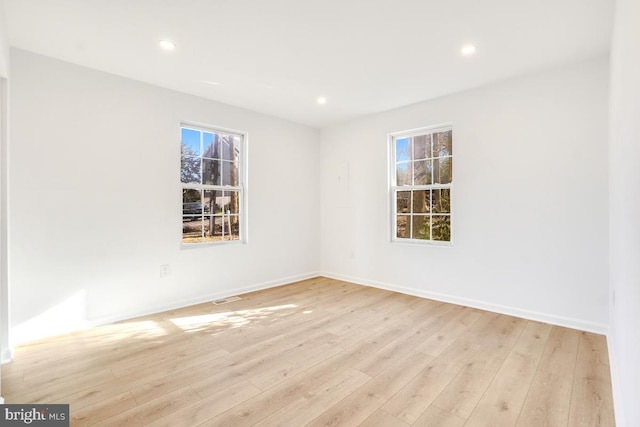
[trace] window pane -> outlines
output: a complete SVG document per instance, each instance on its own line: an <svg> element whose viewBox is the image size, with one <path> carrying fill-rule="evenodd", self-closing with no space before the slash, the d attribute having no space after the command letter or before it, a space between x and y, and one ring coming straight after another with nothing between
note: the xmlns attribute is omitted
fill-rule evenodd
<svg viewBox="0 0 640 427"><path fill-rule="evenodd" d="M201 204L202 201L200 197L200 190L196 190L192 188L182 188L182 210L184 214L185 205L189 203L194 203Z"/></svg>
<svg viewBox="0 0 640 427"><path fill-rule="evenodd" d="M221 216L213 216L205 217L204 230L204 240L210 242L214 242L235 240L239 240L239 227L240 225L239 216L235 215L223 215Z"/></svg>
<svg viewBox="0 0 640 427"><path fill-rule="evenodd" d="M224 201L223 192L214 190L204 190L204 194L205 214L221 214L222 212Z"/></svg>
<svg viewBox="0 0 640 427"><path fill-rule="evenodd" d="M215 203L215 195L216 191L208 190L203 190L203 209L204 215L207 215L215 213L216 206Z"/></svg>
<svg viewBox="0 0 640 427"><path fill-rule="evenodd" d="M396 221L396 238L410 238L410 229L409 220L410 216L402 215L398 215Z"/></svg>
<svg viewBox="0 0 640 427"><path fill-rule="evenodd" d="M230 193L225 191L215 191L215 212L213 213L220 214L227 214L230 209Z"/></svg>
<svg viewBox="0 0 640 427"><path fill-rule="evenodd" d="M184 154L181 158L181 183L200 184L201 182L201 162L200 158L196 157L185 157ZM183 148L183 155L184 153L184 146Z"/></svg>
<svg viewBox="0 0 640 427"><path fill-rule="evenodd" d="M450 129L449 131L441 132L433 134L434 144L434 157L448 156L452 155L452 132Z"/></svg>
<svg viewBox="0 0 640 427"><path fill-rule="evenodd" d="M450 213L450 189L437 189L433 191L432 199L433 209L434 213Z"/></svg>
<svg viewBox="0 0 640 427"><path fill-rule="evenodd" d="M201 193L199 190L191 189L183 189L183 243L193 243L198 241L202 236L202 232L201 225L203 206L201 202Z"/></svg>
<svg viewBox="0 0 640 427"><path fill-rule="evenodd" d="M215 133L203 132L203 157L219 159L220 157L220 148L219 135Z"/></svg>
<svg viewBox="0 0 640 427"><path fill-rule="evenodd" d="M240 214L240 200L238 191L224 191L224 203L225 201L224 209L225 213L236 214Z"/></svg>
<svg viewBox="0 0 640 427"><path fill-rule="evenodd" d="M228 220L227 223L227 227L225 228L227 235L227 240L239 240L240 237L239 234L240 225L238 216L227 216Z"/></svg>
<svg viewBox="0 0 640 427"><path fill-rule="evenodd" d="M219 241L223 240L223 236L222 217L218 216L209 216L205 218L204 231L204 240L208 242L212 242Z"/></svg>
<svg viewBox="0 0 640 427"><path fill-rule="evenodd" d="M447 157L434 160L434 177L435 183L442 184L452 183L452 157Z"/></svg>
<svg viewBox="0 0 640 427"><path fill-rule="evenodd" d="M412 237L413 239L430 240L430 217L427 215L417 215L412 217L413 222Z"/></svg>
<svg viewBox="0 0 640 427"><path fill-rule="evenodd" d="M411 146L409 138L404 138L396 140L396 162L406 161L411 160Z"/></svg>
<svg viewBox="0 0 640 427"><path fill-rule="evenodd" d="M428 185L432 184L432 160L427 160L425 161L418 161L414 162L414 185Z"/></svg>
<svg viewBox="0 0 640 427"><path fill-rule="evenodd" d="M181 141L182 151L183 155L194 156L200 156L200 131L185 128L181 128Z"/></svg>
<svg viewBox="0 0 640 427"><path fill-rule="evenodd" d="M411 169L412 163L400 163L396 165L396 174L397 186L412 185L412 174Z"/></svg>
<svg viewBox="0 0 640 427"><path fill-rule="evenodd" d="M235 186L239 186L239 177L238 179L239 174L238 167L237 163L233 162L225 161L221 161L222 169L222 185Z"/></svg>
<svg viewBox="0 0 640 427"><path fill-rule="evenodd" d="M202 242L203 218L201 217L183 217L183 230L182 243L198 243Z"/></svg>
<svg viewBox="0 0 640 427"><path fill-rule="evenodd" d="M231 135L222 135L221 140L221 159L232 161L236 159L236 151L239 147L240 137Z"/></svg>
<svg viewBox="0 0 640 427"><path fill-rule="evenodd" d="M413 213L426 213L430 212L431 207L430 206L430 194L429 190L418 190L413 192Z"/></svg>
<svg viewBox="0 0 640 427"><path fill-rule="evenodd" d="M410 197L411 191L398 191L396 196L397 202L397 213L410 213Z"/></svg>
<svg viewBox="0 0 640 427"><path fill-rule="evenodd" d="M450 216L433 216L433 240L442 241L450 241L451 230L450 221Z"/></svg>
<svg viewBox="0 0 640 427"><path fill-rule="evenodd" d="M212 185L220 185L221 177L221 169L219 160L202 159L203 179L203 184Z"/></svg>
<svg viewBox="0 0 640 427"><path fill-rule="evenodd" d="M420 135L422 136L417 136L413 138L414 150L414 159L423 159L432 157L431 154L431 135Z"/></svg>

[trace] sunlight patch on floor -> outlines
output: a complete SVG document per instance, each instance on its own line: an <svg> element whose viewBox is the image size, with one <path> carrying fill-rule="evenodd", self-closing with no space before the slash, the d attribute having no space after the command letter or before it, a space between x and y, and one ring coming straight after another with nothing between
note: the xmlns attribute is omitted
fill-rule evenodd
<svg viewBox="0 0 640 427"><path fill-rule="evenodd" d="M187 332L198 331L211 326L241 327L254 321L268 317L280 311L297 308L296 304L285 304L281 305L254 309L233 311L175 318L170 320L173 324Z"/></svg>
<svg viewBox="0 0 640 427"><path fill-rule="evenodd" d="M110 342L125 339L138 338L143 339L160 337L168 334L156 321L147 320L145 321L129 321L110 325L106 325L96 328L94 335L98 343L103 342Z"/></svg>

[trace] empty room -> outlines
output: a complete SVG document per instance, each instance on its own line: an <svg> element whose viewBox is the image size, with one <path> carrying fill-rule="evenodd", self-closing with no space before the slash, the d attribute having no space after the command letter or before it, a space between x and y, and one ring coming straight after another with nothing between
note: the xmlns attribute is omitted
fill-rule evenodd
<svg viewBox="0 0 640 427"><path fill-rule="evenodd" d="M183 0L0 0L0 425L143 426L497 426L640 426L640 125L640 3L636 0L409 0L405 1Z"/></svg>

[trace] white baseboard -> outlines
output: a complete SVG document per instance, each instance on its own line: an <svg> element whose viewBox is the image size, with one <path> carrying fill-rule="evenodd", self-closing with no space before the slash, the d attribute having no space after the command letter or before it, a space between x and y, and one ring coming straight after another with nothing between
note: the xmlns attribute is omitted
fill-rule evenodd
<svg viewBox="0 0 640 427"><path fill-rule="evenodd" d="M438 293L391 284L355 277L327 272L321 272L322 276L377 288L420 297L453 304L465 306L508 315L574 329L601 334L606 334L608 329L606 324L597 323L583 320L570 318L551 314L533 311L495 304L489 302L471 299L445 294Z"/></svg>
<svg viewBox="0 0 640 427"><path fill-rule="evenodd" d="M4 349L0 354L0 364L4 364L12 361L13 357L13 354L11 350L9 349Z"/></svg>
<svg viewBox="0 0 640 427"><path fill-rule="evenodd" d="M607 325L576 319L500 305L487 302L432 292L350 276L326 272L311 272L304 274L296 275L254 284L249 286L241 287L178 301L164 305L150 307L140 311L89 320L85 323L84 327L93 327L176 309L249 292L266 289L320 276L354 283L444 302L476 308L493 312L504 314L594 333L607 334ZM12 354L10 350L4 350L0 355L2 364L12 360ZM14 337L18 339L15 343L20 345L19 337Z"/></svg>

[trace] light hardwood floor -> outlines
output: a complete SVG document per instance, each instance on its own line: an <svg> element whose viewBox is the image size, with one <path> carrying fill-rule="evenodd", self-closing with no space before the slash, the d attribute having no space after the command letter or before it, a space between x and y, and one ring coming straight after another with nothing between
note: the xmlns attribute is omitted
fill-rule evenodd
<svg viewBox="0 0 640 427"><path fill-rule="evenodd" d="M599 427L614 426L607 346L603 336L323 278L318 278L243 295L241 300L218 306L206 303L27 344L16 349L14 362L2 366L2 391L7 403L70 403L72 426L357 426L497 426L573 426Z"/></svg>

